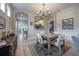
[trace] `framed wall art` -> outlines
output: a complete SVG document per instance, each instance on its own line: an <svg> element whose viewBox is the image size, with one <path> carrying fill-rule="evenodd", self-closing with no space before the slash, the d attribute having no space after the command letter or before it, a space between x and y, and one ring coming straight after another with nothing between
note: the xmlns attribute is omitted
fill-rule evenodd
<svg viewBox="0 0 79 59"><path fill-rule="evenodd" d="M4 18L0 16L0 29L4 29L5 27L5 19Z"/></svg>
<svg viewBox="0 0 79 59"><path fill-rule="evenodd" d="M71 18L63 19L62 22L62 29L64 29L73 30L74 28L74 18L73 17Z"/></svg>

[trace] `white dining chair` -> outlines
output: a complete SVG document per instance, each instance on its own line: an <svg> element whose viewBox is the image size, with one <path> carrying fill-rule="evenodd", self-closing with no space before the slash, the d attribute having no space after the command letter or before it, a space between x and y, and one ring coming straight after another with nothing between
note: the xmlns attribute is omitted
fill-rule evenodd
<svg viewBox="0 0 79 59"><path fill-rule="evenodd" d="M43 44L43 41L41 36L38 32L37 34L37 43Z"/></svg>
<svg viewBox="0 0 79 59"><path fill-rule="evenodd" d="M61 45L63 45L64 44L63 39L64 41L64 36L60 35L59 35L57 39L53 42L50 43L59 49L59 54L61 54Z"/></svg>

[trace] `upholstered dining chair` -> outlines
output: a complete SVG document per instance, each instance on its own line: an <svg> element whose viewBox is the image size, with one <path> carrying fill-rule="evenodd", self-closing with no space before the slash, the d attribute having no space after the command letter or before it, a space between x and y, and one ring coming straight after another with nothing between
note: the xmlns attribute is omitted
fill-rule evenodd
<svg viewBox="0 0 79 59"><path fill-rule="evenodd" d="M38 49L44 51L44 53L46 53L48 49L48 45L46 41L44 41L41 35L42 34L37 33L37 41Z"/></svg>
<svg viewBox="0 0 79 59"><path fill-rule="evenodd" d="M37 43L45 44L48 43L47 40L47 38L43 36L40 35L42 34L37 33Z"/></svg>
<svg viewBox="0 0 79 59"><path fill-rule="evenodd" d="M60 55L61 53L61 45L65 44L64 43L64 36L61 35L60 34L56 40L51 42L51 46L52 45L58 48L59 52Z"/></svg>
<svg viewBox="0 0 79 59"><path fill-rule="evenodd" d="M43 41L43 43L48 44L48 40L47 37L43 36L41 36Z"/></svg>
<svg viewBox="0 0 79 59"><path fill-rule="evenodd" d="M43 34L47 33L45 31L41 31L40 34L42 38L44 44L45 42L47 44L48 43L47 36L46 38Z"/></svg>

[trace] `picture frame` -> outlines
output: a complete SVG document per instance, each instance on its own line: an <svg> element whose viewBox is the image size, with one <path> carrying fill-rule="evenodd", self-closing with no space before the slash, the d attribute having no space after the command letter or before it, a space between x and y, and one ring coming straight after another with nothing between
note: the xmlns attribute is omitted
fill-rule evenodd
<svg viewBox="0 0 79 59"><path fill-rule="evenodd" d="M0 29L4 29L5 27L5 20L1 15L0 17Z"/></svg>
<svg viewBox="0 0 79 59"><path fill-rule="evenodd" d="M73 30L74 28L74 18L73 17L71 18L63 19L62 22L62 29L64 29Z"/></svg>
<svg viewBox="0 0 79 59"><path fill-rule="evenodd" d="M62 22L62 29L67 29L67 19L63 19Z"/></svg>

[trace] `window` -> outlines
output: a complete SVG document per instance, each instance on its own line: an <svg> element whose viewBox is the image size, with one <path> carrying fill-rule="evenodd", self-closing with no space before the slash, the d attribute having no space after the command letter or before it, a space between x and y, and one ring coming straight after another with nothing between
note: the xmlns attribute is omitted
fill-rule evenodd
<svg viewBox="0 0 79 59"><path fill-rule="evenodd" d="M7 16L11 16L11 12L10 7L11 6L7 5Z"/></svg>
<svg viewBox="0 0 79 59"><path fill-rule="evenodd" d="M0 9L4 12L5 12L5 3L1 3L0 5Z"/></svg>
<svg viewBox="0 0 79 59"><path fill-rule="evenodd" d="M7 16L11 16L11 12L10 5L6 4L6 5L5 7L5 3L0 3L0 8L3 12L7 14ZM6 9L5 10L5 8L6 8Z"/></svg>

